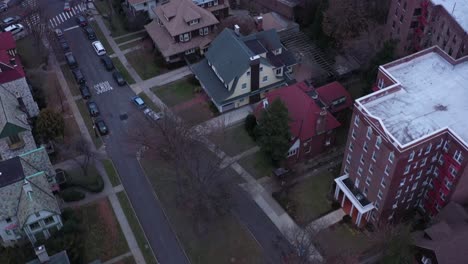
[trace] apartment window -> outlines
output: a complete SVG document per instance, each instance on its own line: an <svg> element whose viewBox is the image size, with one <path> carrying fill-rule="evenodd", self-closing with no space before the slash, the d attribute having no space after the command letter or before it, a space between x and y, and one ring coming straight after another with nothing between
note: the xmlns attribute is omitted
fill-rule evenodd
<svg viewBox="0 0 468 264"><path fill-rule="evenodd" d="M371 182L371 178L369 177L367 177L365 183L369 186Z"/></svg>
<svg viewBox="0 0 468 264"><path fill-rule="evenodd" d="M355 139L356 139L356 133L353 127L352 134L352 138Z"/></svg>
<svg viewBox="0 0 468 264"><path fill-rule="evenodd" d="M420 157L422 155L423 149L421 148L418 152L418 157Z"/></svg>
<svg viewBox="0 0 468 264"><path fill-rule="evenodd" d="M365 187L363 191L363 195L367 197L368 191L367 187Z"/></svg>
<svg viewBox="0 0 468 264"><path fill-rule="evenodd" d="M370 127L368 127L366 136L368 140L369 138L370 140L372 133L372 128Z"/></svg>
<svg viewBox="0 0 468 264"><path fill-rule="evenodd" d="M375 147L378 149L379 149L382 142L381 136L377 136L376 141Z"/></svg>
<svg viewBox="0 0 468 264"><path fill-rule="evenodd" d="M409 179L409 181L412 181L414 177L414 174L412 174Z"/></svg>
<svg viewBox="0 0 468 264"><path fill-rule="evenodd" d="M356 178L355 183L355 187L358 188L360 181L358 178Z"/></svg>
<svg viewBox="0 0 468 264"><path fill-rule="evenodd" d="M400 187L404 186L406 182L406 178L403 178L400 183Z"/></svg>
<svg viewBox="0 0 468 264"><path fill-rule="evenodd" d="M379 199L382 199L383 194L381 190L379 190L377 196Z"/></svg>
<svg viewBox="0 0 468 264"><path fill-rule="evenodd" d="M415 162L413 166L414 169L417 168L418 164L418 162Z"/></svg>
<svg viewBox="0 0 468 264"><path fill-rule="evenodd" d="M421 170L417 173L416 178L416 180L420 179L420 178L422 175L422 170Z"/></svg>
<svg viewBox="0 0 468 264"><path fill-rule="evenodd" d="M31 230L35 230L39 228L40 226L38 222L36 222L29 225L29 226Z"/></svg>
<svg viewBox="0 0 468 264"><path fill-rule="evenodd" d="M363 149L366 153L368 150L368 143L366 142L364 142Z"/></svg>
<svg viewBox="0 0 468 264"><path fill-rule="evenodd" d="M394 30L396 23L395 21L392 21L392 27Z"/></svg>
<svg viewBox="0 0 468 264"><path fill-rule="evenodd" d="M435 162L437 160L438 156L437 152L433 157L432 156L431 162Z"/></svg>
<svg viewBox="0 0 468 264"><path fill-rule="evenodd" d="M447 142L449 141L445 142L443 149L446 153L447 152L449 148L449 142Z"/></svg>
<svg viewBox="0 0 468 264"><path fill-rule="evenodd" d="M404 17L403 16L402 14L400 17L400 22L402 22Z"/></svg>
<svg viewBox="0 0 468 264"><path fill-rule="evenodd" d="M376 210L379 210L380 207L379 202L375 202L375 206Z"/></svg>
<svg viewBox="0 0 468 264"><path fill-rule="evenodd" d="M438 163L441 165L445 164L444 163L443 155L441 155L443 154L439 155Z"/></svg>
<svg viewBox="0 0 468 264"><path fill-rule="evenodd" d="M247 87L247 83L243 83L242 85L242 89L246 89Z"/></svg>
<svg viewBox="0 0 468 264"><path fill-rule="evenodd" d="M360 161L360 163L364 165L364 163L365 163L363 154L361 154Z"/></svg>
<svg viewBox="0 0 468 264"><path fill-rule="evenodd" d="M349 145L349 151L351 151L352 153L353 149L353 143L352 141Z"/></svg>
<svg viewBox="0 0 468 264"><path fill-rule="evenodd" d="M395 199L399 198L401 195L402 191L400 188L397 192Z"/></svg>
<svg viewBox="0 0 468 264"><path fill-rule="evenodd" d="M444 141L441 137L440 143L436 146L436 149L440 149L443 144L443 140Z"/></svg>
<svg viewBox="0 0 468 264"><path fill-rule="evenodd" d="M368 170L369 172L369 173L373 174L374 168L373 170L373 166L371 163Z"/></svg>
<svg viewBox="0 0 468 264"><path fill-rule="evenodd" d="M346 163L350 163L351 161L351 154L348 154L347 157L346 161L348 162Z"/></svg>
<svg viewBox="0 0 468 264"><path fill-rule="evenodd" d="M360 119L358 115L356 115L354 120L354 124L358 127L360 122Z"/></svg>
<svg viewBox="0 0 468 264"><path fill-rule="evenodd" d="M417 188L418 184L418 182L415 182L412 187L411 190L413 191Z"/></svg>
<svg viewBox="0 0 468 264"><path fill-rule="evenodd" d="M427 161L427 157L425 158L421 161L421 166L420 164L421 167L425 165Z"/></svg>
<svg viewBox="0 0 468 264"><path fill-rule="evenodd" d="M393 163L394 159L394 152L390 152L388 160L392 163Z"/></svg>
<svg viewBox="0 0 468 264"><path fill-rule="evenodd" d="M439 191L439 195L441 200L444 201L445 201L446 195L441 191Z"/></svg>
<svg viewBox="0 0 468 264"><path fill-rule="evenodd" d="M385 179L382 178L381 182L381 186L384 188L386 188L386 184Z"/></svg>
<svg viewBox="0 0 468 264"><path fill-rule="evenodd" d="M427 147L425 153L426 154L427 154L431 151L432 147L432 143L430 143Z"/></svg>
<svg viewBox="0 0 468 264"><path fill-rule="evenodd" d="M436 166L434 169L434 176L437 177L439 176L439 170Z"/></svg>
<svg viewBox="0 0 468 264"><path fill-rule="evenodd" d="M387 164L384 170L384 172L388 177L390 170L390 168Z"/></svg>
<svg viewBox="0 0 468 264"><path fill-rule="evenodd" d="M446 188L450 190L452 187L453 183L446 177L445 176L444 180Z"/></svg>
<svg viewBox="0 0 468 264"><path fill-rule="evenodd" d="M375 162L377 158L377 155L375 151L373 151L372 158L373 161Z"/></svg>
<svg viewBox="0 0 468 264"><path fill-rule="evenodd" d="M407 200L408 203L413 199L414 193L411 193ZM409 209L410 204L408 204L406 209Z"/></svg>
<svg viewBox="0 0 468 264"><path fill-rule="evenodd" d="M54 218L52 217L54 216L51 216L44 219L44 221L45 225L49 225L55 222Z"/></svg>
<svg viewBox="0 0 468 264"><path fill-rule="evenodd" d="M456 177L456 175L458 172L454 166L452 165L450 165L449 170L451 175L455 177Z"/></svg>
<svg viewBox="0 0 468 264"><path fill-rule="evenodd" d="M404 174L407 174L410 170L410 165L407 165L405 168Z"/></svg>
<svg viewBox="0 0 468 264"><path fill-rule="evenodd" d="M412 151L409 156L408 160L409 162L413 160L415 153L416 152Z"/></svg>
<svg viewBox="0 0 468 264"><path fill-rule="evenodd" d="M263 82L267 82L268 80L268 76L263 76L262 81Z"/></svg>
<svg viewBox="0 0 468 264"><path fill-rule="evenodd" d="M349 173L349 168L348 164L346 164L344 170L344 171L346 174Z"/></svg>
<svg viewBox="0 0 468 264"><path fill-rule="evenodd" d="M359 167L357 171L357 173L360 177L362 175L362 171L363 171L362 167Z"/></svg>
<svg viewBox="0 0 468 264"><path fill-rule="evenodd" d="M456 150L453 157L460 165L463 160L462 151L458 150Z"/></svg>

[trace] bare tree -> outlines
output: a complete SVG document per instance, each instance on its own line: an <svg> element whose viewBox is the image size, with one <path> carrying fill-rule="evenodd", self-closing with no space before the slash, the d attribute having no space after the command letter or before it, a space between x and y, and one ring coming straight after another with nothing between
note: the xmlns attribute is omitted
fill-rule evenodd
<svg viewBox="0 0 468 264"><path fill-rule="evenodd" d="M24 19L26 23L25 24L27 30L32 38L33 42L33 47L39 55L43 57L42 59L47 63L48 49L44 46L43 42L43 38L48 36L49 23L49 18L45 10L45 6L39 5L27 5L25 10L26 15Z"/></svg>
<svg viewBox="0 0 468 264"><path fill-rule="evenodd" d="M315 235L317 234L316 230L311 227L306 227L302 228L298 226L294 226L288 229L287 235L290 241L294 251L284 257L284 264L304 264L321 263L321 258L320 254L316 250L314 244Z"/></svg>
<svg viewBox="0 0 468 264"><path fill-rule="evenodd" d="M86 176L88 175L89 167L91 163L95 156L95 154L92 149L90 143L84 138L80 135L68 146L61 146L64 153L78 165L81 169L84 175Z"/></svg>

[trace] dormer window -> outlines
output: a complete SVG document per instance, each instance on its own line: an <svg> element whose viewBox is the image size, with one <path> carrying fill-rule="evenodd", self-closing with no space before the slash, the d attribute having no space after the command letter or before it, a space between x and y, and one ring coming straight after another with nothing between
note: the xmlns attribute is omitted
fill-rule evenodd
<svg viewBox="0 0 468 264"><path fill-rule="evenodd" d="M185 33L180 35L179 34L179 38L180 42L186 42L190 40L190 33Z"/></svg>
<svg viewBox="0 0 468 264"><path fill-rule="evenodd" d="M190 27L192 25L198 24L199 23L199 19L193 19L195 20L191 20L189 23Z"/></svg>
<svg viewBox="0 0 468 264"><path fill-rule="evenodd" d="M209 1L211 2L208 2L208 7L214 6L213 5L213 1Z"/></svg>
<svg viewBox="0 0 468 264"><path fill-rule="evenodd" d="M281 76L282 74L282 66L281 68L277 68L275 71L275 72L277 76Z"/></svg>
<svg viewBox="0 0 468 264"><path fill-rule="evenodd" d="M208 34L209 31L208 27L203 27L205 28L200 28L199 31L199 35L203 36Z"/></svg>
<svg viewBox="0 0 468 264"><path fill-rule="evenodd" d="M273 49L273 54L277 55L281 54L282 50L283 49L279 48L274 50Z"/></svg>

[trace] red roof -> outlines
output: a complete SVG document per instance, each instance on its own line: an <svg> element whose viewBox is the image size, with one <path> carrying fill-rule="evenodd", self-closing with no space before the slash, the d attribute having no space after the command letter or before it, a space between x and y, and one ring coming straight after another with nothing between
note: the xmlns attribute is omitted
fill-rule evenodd
<svg viewBox="0 0 468 264"><path fill-rule="evenodd" d="M353 99L346 89L338 82L333 82L326 85L320 87L316 89L317 92L320 98L329 108L332 113L335 113L345 109L351 107L353 103ZM335 106L331 103L341 98L347 98L343 103L338 104Z"/></svg>
<svg viewBox="0 0 468 264"><path fill-rule="evenodd" d="M289 124L291 133L295 138L299 138L303 141L311 138L316 135L316 128L317 120L322 110L317 103L305 92L312 89L302 82L293 85L274 90L266 94L266 98L264 99L271 103L278 98L285 104L289 112L289 116L291 120ZM328 131L336 128L340 126L340 123L335 119L331 113L327 111L325 116L326 122L326 126L325 130ZM263 104L261 102L255 110L255 115L258 117L261 111L263 111Z"/></svg>
<svg viewBox="0 0 468 264"><path fill-rule="evenodd" d="M16 48L16 43L11 32L0 32L0 50L8 50Z"/></svg>

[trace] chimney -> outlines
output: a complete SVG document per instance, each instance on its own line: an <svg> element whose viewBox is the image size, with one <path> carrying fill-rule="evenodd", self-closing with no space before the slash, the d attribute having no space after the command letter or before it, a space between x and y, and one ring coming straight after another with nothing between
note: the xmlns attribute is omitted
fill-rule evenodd
<svg viewBox="0 0 468 264"><path fill-rule="evenodd" d="M240 36L240 26L236 24L234 26L234 30L237 36Z"/></svg>
<svg viewBox="0 0 468 264"><path fill-rule="evenodd" d="M17 66L16 62L15 57L11 57L10 60L10 64L14 67L16 67Z"/></svg>
<svg viewBox="0 0 468 264"><path fill-rule="evenodd" d="M263 18L262 16L258 16L256 20L257 27L257 31L263 31Z"/></svg>
<svg viewBox="0 0 468 264"><path fill-rule="evenodd" d="M316 121L316 134L319 135L325 132L326 132L326 122L327 110L324 108L323 107L319 114Z"/></svg>
<svg viewBox="0 0 468 264"><path fill-rule="evenodd" d="M48 254L46 250L44 245L42 245L35 248L35 252L40 262L41 263L45 263L49 262L50 259Z"/></svg>
<svg viewBox="0 0 468 264"><path fill-rule="evenodd" d="M250 88L252 92L257 91L260 87L260 57L259 55L255 55L251 57L250 58ZM257 98L251 98L251 103L257 102L261 99L259 97Z"/></svg>

